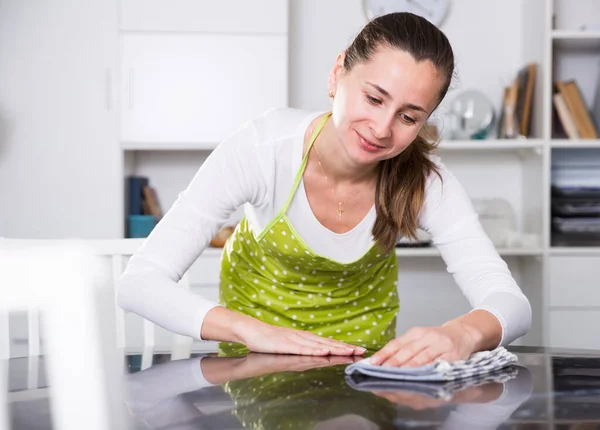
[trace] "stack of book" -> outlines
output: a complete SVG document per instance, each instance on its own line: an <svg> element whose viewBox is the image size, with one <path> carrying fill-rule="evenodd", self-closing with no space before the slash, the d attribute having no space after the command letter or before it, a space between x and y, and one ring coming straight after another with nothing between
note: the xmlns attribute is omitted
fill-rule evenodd
<svg viewBox="0 0 600 430"><path fill-rule="evenodd" d="M534 88L536 79L537 67L535 63L530 63L521 68L518 72L511 86L505 88L504 93L501 111L498 123L498 137L501 139L511 139L531 136L531 120L533 105Z"/></svg>
<svg viewBox="0 0 600 430"><path fill-rule="evenodd" d="M558 138L579 139L598 139L598 123L600 123L600 95L596 94L596 99L592 112L598 118L593 118L586 105L579 87L575 80L555 81L555 91L553 95L553 102L555 115L554 122L555 125L554 136ZM597 92L600 94L600 87Z"/></svg>

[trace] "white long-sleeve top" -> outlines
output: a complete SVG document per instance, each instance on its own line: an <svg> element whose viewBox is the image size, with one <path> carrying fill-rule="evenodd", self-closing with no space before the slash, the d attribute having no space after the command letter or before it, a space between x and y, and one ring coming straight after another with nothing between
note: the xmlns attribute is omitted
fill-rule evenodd
<svg viewBox="0 0 600 430"><path fill-rule="evenodd" d="M305 132L312 120L322 113L287 108L269 111L246 124L218 145L200 168L191 182L130 261L119 283L118 304L126 310L134 312L171 331L199 339L204 316L217 304L176 284L207 246L216 233L238 207L242 206L254 234L258 235L277 214L288 198L296 174L301 165ZM460 183L436 156L431 156L441 174L443 181L434 173L427 179L425 200L418 226L429 233L455 280L473 308L487 310L498 319L503 329L501 345L507 345L528 331L531 324L531 306L479 223L478 216ZM372 229L376 218L374 206L356 227L343 234L334 233L323 226L312 213L302 181L288 209L287 215L297 232L316 253L341 262L350 262L362 256L373 243Z"/></svg>

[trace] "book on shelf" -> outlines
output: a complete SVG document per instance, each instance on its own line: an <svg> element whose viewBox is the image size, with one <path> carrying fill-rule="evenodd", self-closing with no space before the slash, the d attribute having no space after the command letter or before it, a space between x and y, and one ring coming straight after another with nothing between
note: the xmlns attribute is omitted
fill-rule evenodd
<svg viewBox="0 0 600 430"><path fill-rule="evenodd" d="M129 176L127 179L127 200L128 202L127 215L150 215L155 216L159 220L162 216L162 210L155 190L149 183L149 178L144 176Z"/></svg>
<svg viewBox="0 0 600 430"><path fill-rule="evenodd" d="M592 118L596 126L596 130L600 130L600 73L599 71L596 83L596 91L594 100L591 112Z"/></svg>
<svg viewBox="0 0 600 430"><path fill-rule="evenodd" d="M515 114L519 127L520 134L527 137L531 136L531 118L533 94L534 90L536 73L537 68L535 63L531 63L519 70L516 81L517 81L517 97Z"/></svg>
<svg viewBox="0 0 600 430"><path fill-rule="evenodd" d="M127 203L128 201L127 214L130 215L144 215L143 198L143 188L149 184L149 180L148 177L142 176L128 176L127 179Z"/></svg>
<svg viewBox="0 0 600 430"><path fill-rule="evenodd" d="M508 139L520 137L531 137L531 120L533 105L533 98L537 69L536 63L530 63L518 70L517 74L510 86L504 88L502 105L498 123L498 137L501 139Z"/></svg>
<svg viewBox="0 0 600 430"><path fill-rule="evenodd" d="M553 103L557 117L555 120L555 128L554 135L562 137L564 135L570 139L579 139L580 137L575 123L570 111L562 94L556 92L553 96Z"/></svg>
<svg viewBox="0 0 600 430"><path fill-rule="evenodd" d="M590 139L598 139L598 130L593 122L589 111L585 103L578 85L573 79L566 81L555 81L555 91L554 95L559 94L562 98L567 109L566 113L563 107L563 116L558 111L561 124L567 135L571 139L575 138ZM570 137L575 135L569 131L572 127L569 119L571 117L577 132L577 137ZM556 100L553 96L553 100L556 107Z"/></svg>
<svg viewBox="0 0 600 430"><path fill-rule="evenodd" d="M143 196L143 201L145 205L145 209L144 214L153 215L159 220L162 218L162 210L158 200L156 192L154 188L148 185L147 185L142 188Z"/></svg>

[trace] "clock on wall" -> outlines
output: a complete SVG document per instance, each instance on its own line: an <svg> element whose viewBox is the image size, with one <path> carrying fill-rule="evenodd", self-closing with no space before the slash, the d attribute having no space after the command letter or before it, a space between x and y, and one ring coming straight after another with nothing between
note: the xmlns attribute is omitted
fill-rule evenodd
<svg viewBox="0 0 600 430"><path fill-rule="evenodd" d="M440 26L444 20L449 10L450 6L451 0L363 0L366 13L369 19L392 12L410 12L425 18L435 25Z"/></svg>

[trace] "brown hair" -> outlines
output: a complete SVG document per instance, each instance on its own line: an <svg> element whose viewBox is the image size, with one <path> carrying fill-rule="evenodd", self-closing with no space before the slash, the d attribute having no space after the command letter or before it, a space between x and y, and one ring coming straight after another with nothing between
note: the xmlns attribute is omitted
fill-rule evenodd
<svg viewBox="0 0 600 430"><path fill-rule="evenodd" d="M405 150L396 157L380 162L375 199L377 217L372 233L378 245L386 252L394 248L399 235L415 239L418 225L418 217L424 203L426 179L432 172L440 175L435 164L427 157L435 147L436 143L430 143L420 134ZM440 91L438 103L445 97L451 82L454 71L454 55L448 39L438 28L424 18L410 13L393 13L374 18L359 33L345 52L344 69L348 73L356 64L367 62L379 47L384 46L398 49L411 54L417 62L430 60L445 79Z"/></svg>

